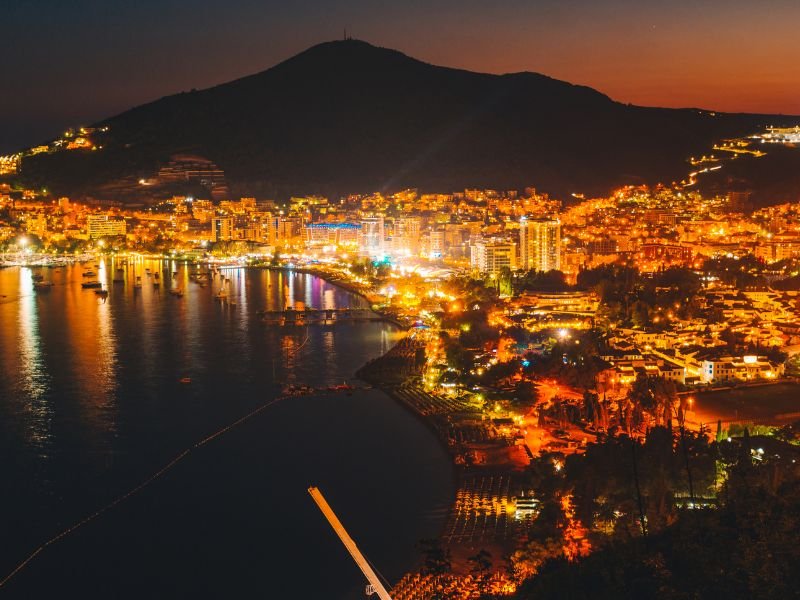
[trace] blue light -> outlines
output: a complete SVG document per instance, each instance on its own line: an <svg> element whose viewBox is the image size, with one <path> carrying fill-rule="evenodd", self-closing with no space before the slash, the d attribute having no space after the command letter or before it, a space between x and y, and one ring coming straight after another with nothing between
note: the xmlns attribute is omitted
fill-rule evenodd
<svg viewBox="0 0 800 600"><path fill-rule="evenodd" d="M531 364L529 360L525 359L526 360L522 360L522 366L526 368L530 366L530 364Z"/></svg>

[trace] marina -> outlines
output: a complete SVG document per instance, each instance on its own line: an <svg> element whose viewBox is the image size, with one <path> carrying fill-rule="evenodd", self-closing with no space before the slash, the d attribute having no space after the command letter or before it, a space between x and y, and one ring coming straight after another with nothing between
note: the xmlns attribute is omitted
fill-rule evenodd
<svg viewBox="0 0 800 600"><path fill-rule="evenodd" d="M342 507L363 505L363 491L396 488L390 496L347 517L348 525L386 576L397 582L415 563L417 541L440 533L453 492L450 462L435 435L397 402L352 376L364 363L384 353L396 340L396 328L387 322L351 321L336 327L276 327L264 322L261 311L297 305L366 308L364 301L312 276L257 269L230 271L229 299L238 302L236 310L214 300L215 289L191 284L190 275L203 269L167 262L129 260L122 273L107 257L94 269L109 292L105 302L81 290L83 267L76 265L46 274L55 284L46 295L33 293L32 268L0 270L0 323L4 344L0 345L0 440L14 440L15 451L0 456L0 467L17 492L4 500L7 511L0 565L4 575L48 539L141 484L186 449L274 398L284 399L185 458L163 476L69 536L47 547L8 585L9 596L47 597L65 589L92 589L108 597L138 599L181 579L182 593L200 597L292 597L302 572L293 557L302 554L319 578L306 589L316 597L359 598L364 594L360 572L341 568L339 549L304 491L311 482L319 482ZM134 288L136 273L143 275L145 266L162 273L162 294L147 286ZM268 538L285 549L277 558L258 548ZM209 546L227 548L225 562L206 551ZM77 361L53 362L60 351L71 353ZM30 486L32 472L41 472L42 488ZM231 535L246 536L244 544L231 544ZM309 550L306 541L311 537L322 541ZM397 486L397 482L415 480L414 487ZM183 290L181 300L164 290ZM199 570L210 574L201 581L194 576ZM110 285L121 274L125 282ZM118 581L131 582L120 591Z"/></svg>

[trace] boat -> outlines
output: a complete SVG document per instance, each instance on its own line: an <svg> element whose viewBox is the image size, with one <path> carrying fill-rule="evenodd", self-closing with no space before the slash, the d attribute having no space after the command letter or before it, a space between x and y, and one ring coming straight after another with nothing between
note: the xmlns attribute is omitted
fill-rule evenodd
<svg viewBox="0 0 800 600"><path fill-rule="evenodd" d="M182 289L178 288L170 289L169 293L174 296L179 297L183 297L184 293Z"/></svg>
<svg viewBox="0 0 800 600"><path fill-rule="evenodd" d="M109 293L107 290L103 289L96 289L94 293L99 297L103 298L107 298Z"/></svg>
<svg viewBox="0 0 800 600"><path fill-rule="evenodd" d="M39 290L48 290L55 285L51 282L47 281L35 281L33 284L34 289Z"/></svg>
<svg viewBox="0 0 800 600"><path fill-rule="evenodd" d="M84 282L81 284L83 289L98 289L102 288L102 283L98 281L92 281L88 282Z"/></svg>
<svg viewBox="0 0 800 600"><path fill-rule="evenodd" d="M41 282L44 280L44 276L40 274L36 274L32 275L32 280L35 282Z"/></svg>
<svg viewBox="0 0 800 600"><path fill-rule="evenodd" d="M86 271L81 275L84 277L89 277L96 276L96 274L94 271L88 270L90 271Z"/></svg>
<svg viewBox="0 0 800 600"><path fill-rule="evenodd" d="M227 300L228 295L226 294L228 293L223 290L219 290L215 296L215 299L219 301L223 301Z"/></svg>

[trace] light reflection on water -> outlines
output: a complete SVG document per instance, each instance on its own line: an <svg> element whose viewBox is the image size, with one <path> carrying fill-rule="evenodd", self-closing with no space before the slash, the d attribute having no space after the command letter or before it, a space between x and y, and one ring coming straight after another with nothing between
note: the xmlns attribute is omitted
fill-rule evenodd
<svg viewBox="0 0 800 600"><path fill-rule="evenodd" d="M56 269L0 269L0 343L0 472L13 493L3 495L4 510L0 517L0 567L2 571L62 527L125 492L185 448L279 393L281 383L294 382L324 387L352 380L355 369L387 349L396 337L394 327L384 323L341 324L333 326L277 326L263 323L258 311L303 306L318 308L365 307L365 301L310 275L277 271L229 269L228 297L237 304L219 302L213 297L221 284L219 274L204 288L189 278L200 270L175 263L107 258L92 264ZM318 538L329 533L304 494L309 482L325 483L343 507L362 507L349 517L354 528L372 536L373 555L389 569L408 564L415 540L435 533L437 522L426 522L417 538L418 514L429 510L432 495L440 505L448 499L449 463L431 434L401 408L373 390L346 396L304 398L279 406L188 464L183 483L170 495L154 489L150 504L129 503L157 520L148 530L154 538L173 527L187 509L197 518L220 521L218 537L206 542L191 524L180 534L191 538L191 548L179 550L187 569L194 572L209 555L199 549L215 543L236 555L227 536L243 502L253 502L264 539L280 536L279 546L293 549L277 567L266 565L252 581L265 581L268 569L290 570L307 534ZM126 542L137 537L141 522L127 526L122 506L118 523L113 514L97 526L98 547L71 541L51 550L20 584L23 592L72 575L84 561L102 561L109 543L122 555L86 577L107 573L111 597L117 595L116 577L131 579L126 564L154 585L174 580L174 573L160 573L160 565L169 564L170 547L127 551ZM338 568L336 539L325 538L331 545L302 550L330 582L338 578L361 593L360 575ZM110 293L105 301L80 286L84 269L93 269ZM206 489L215 500L194 497L192 490L207 485L206 469L218 468L226 486ZM373 495L392 486L392 497L363 508L365 484ZM56 284L48 291L33 291L31 273L39 273ZM297 513L299 522L276 523L269 515ZM400 523L383 536L371 523ZM213 581L223 589L230 581L228 571ZM252 557L246 551L233 562L246 565ZM403 480L416 483L407 491L396 484ZM182 299L168 293L174 287L185 291ZM155 272L160 273L160 287L153 287ZM369 453L360 452L362 444L371 444ZM76 586L88 583L76 575ZM314 594L326 596L327 586ZM141 275L141 290L133 285Z"/></svg>
<svg viewBox="0 0 800 600"><path fill-rule="evenodd" d="M265 334L262 325L252 332L255 311L302 307L334 308L345 305L363 305L361 300L312 276L291 272L251 271L241 268L221 270L205 288L193 283L190 276L202 271L198 267L134 258L126 262L106 256L96 262L56 269L20 268L0 270L0 331L2 335L0 358L4 378L0 391L9 400L0 405L5 430L42 453L52 433L51 421L56 410L69 425L89 434L106 451L111 451L111 443L118 430L118 403L121 382L133 379L144 400L163 396L165 359L177 362L176 378L199 376L216 368L209 360L209 344L231 345L241 366L260 361L263 369L274 371L279 382L323 374L330 384L338 379L336 333L292 326L268 332L278 350L272 358L254 357L249 337ZM81 289L81 282L98 279L109 293L104 300L89 290ZM50 290L38 291L33 288L34 273L55 284ZM223 287L229 293L229 302L215 302L211 296ZM169 289L182 289L183 299L171 296ZM386 328L381 328L381 337L392 336ZM83 272L91 270L97 275L84 278ZM158 272L161 286L153 285ZM140 277L141 287L133 285Z"/></svg>
<svg viewBox="0 0 800 600"><path fill-rule="evenodd" d="M50 383L43 361L39 331L39 320L33 286L31 269L21 268L19 272L19 309L17 321L18 327L19 376L22 394L19 400L27 405L26 410L29 416L26 429L28 442L44 451L49 438L52 409L46 397Z"/></svg>

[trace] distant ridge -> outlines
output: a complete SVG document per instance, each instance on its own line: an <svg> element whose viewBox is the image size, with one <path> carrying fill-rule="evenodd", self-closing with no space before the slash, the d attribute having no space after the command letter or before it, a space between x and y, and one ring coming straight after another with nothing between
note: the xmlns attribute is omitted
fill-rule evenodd
<svg viewBox="0 0 800 600"><path fill-rule="evenodd" d="M101 137L102 151L41 154L23 161L24 179L68 195L120 196L123 201L137 195L121 184L152 176L177 153L203 156L224 171L231 194L281 198L294 194L336 195L417 187L424 191L451 191L475 186L514 190L529 185L562 197L574 191L594 196L624 183L667 182L685 177L687 156L704 151L719 139L753 132L768 124L793 123L792 119L777 116L715 113L696 109L645 108L618 103L595 90L528 72L494 75L430 65L392 50L349 39L319 44L267 70L207 89L177 94L132 109L97 124L111 128Z"/></svg>

